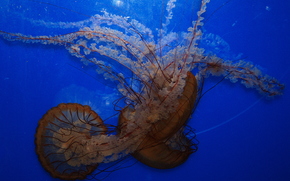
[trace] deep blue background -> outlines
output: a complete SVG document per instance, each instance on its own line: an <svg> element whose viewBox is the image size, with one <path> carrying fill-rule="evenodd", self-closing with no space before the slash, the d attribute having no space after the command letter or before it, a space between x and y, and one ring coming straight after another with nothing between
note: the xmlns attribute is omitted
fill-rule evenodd
<svg viewBox="0 0 290 181"><path fill-rule="evenodd" d="M267 100L253 90L247 89L240 85L229 83L225 81L213 89L202 98L189 124L196 129L197 137L200 142L198 151L189 158L187 162L176 168L168 170L156 170L138 163L131 167L114 172L105 180L198 180L290 180L290 93L289 89L290 55L290 24L289 1L264 0L259 1L245 0L233 0L221 7L227 1L221 0L210 2L205 18L209 17L204 26L206 32L218 35L228 42L233 54L243 53L243 58L261 66L266 73L276 78L287 85L283 95L271 100ZM113 94L105 86L86 74L78 60L70 56L63 47L11 42L1 39L0 44L0 160L0 180L55 180L41 166L34 151L34 134L38 121L47 110L63 101L69 101L67 97L74 96L73 100L82 103L87 103L93 106L105 115L108 108L97 107L100 97ZM64 33L69 30L53 29L32 25L21 17L40 19L47 21L73 21L82 20L88 18L83 15L57 7L30 1L10 0L1 0L0 5L0 30L35 35L39 34L49 35ZM159 25L159 21L152 21L154 17L162 13L157 10L160 3L155 4L145 0L147 6L141 5L137 1L130 4L124 0L123 6L117 7L110 1L61 1L51 0L47 2L92 16L105 6L114 13L130 16L144 22L147 26L153 30ZM192 1L182 1L177 4L174 17L181 16L172 20L173 31L186 31L190 24L190 16L191 10L187 4ZM220 79L207 79L205 89L210 87ZM99 90L107 93L95 92ZM151 9L146 13L146 8Z"/></svg>

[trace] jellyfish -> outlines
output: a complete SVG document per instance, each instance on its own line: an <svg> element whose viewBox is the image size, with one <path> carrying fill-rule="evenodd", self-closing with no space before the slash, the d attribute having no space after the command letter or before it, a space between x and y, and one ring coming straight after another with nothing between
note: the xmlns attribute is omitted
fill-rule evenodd
<svg viewBox="0 0 290 181"><path fill-rule="evenodd" d="M61 104L49 110L39 122L35 137L36 151L42 166L54 177L65 179L84 179L95 171L100 164L111 163L130 155L146 165L160 169L166 169L173 168L185 162L197 149L194 133L190 136L186 130L189 117L193 112L202 96L203 81L210 76L220 76L234 83L239 82L249 88L253 88L265 96L271 97L282 94L284 85L274 78L264 74L257 66L243 60L238 61L223 59L214 54L208 53L200 45L200 41L211 37L204 35L202 30L204 15L209 0L202 0L200 4L196 19L186 32L175 32L167 30L173 16L176 0L169 0L166 5L166 15L161 27L154 32L142 23L128 17L112 14L105 10L85 20L71 23L34 21L31 23L64 28L78 28L78 30L66 34L35 36L0 31L0 35L5 39L12 41L21 41L25 43L35 43L64 46L71 55L79 59L85 65L95 70L96 74L102 74L105 80L114 82L126 105L119 109L118 122L115 126L107 124L88 106L75 103Z"/></svg>
<svg viewBox="0 0 290 181"><path fill-rule="evenodd" d="M106 127L101 119L89 106L85 106L75 103L64 104L62 103L48 111L39 122L38 128L35 136L36 152L43 167L54 177L65 179L82 179L86 178L86 175L94 171L98 164L94 164L90 165L90 161L96 156L89 151L90 150L84 149L91 137L95 135L101 135L106 133Z"/></svg>
<svg viewBox="0 0 290 181"><path fill-rule="evenodd" d="M153 168L166 169L175 167L183 163L188 157L191 153L195 152L197 148L192 148L196 145L184 135L182 130L188 119L194 106L197 95L197 85L195 77L192 73L188 72L187 74L186 83L183 90L182 95L178 100L178 108L165 120L162 119L151 125L152 128L146 135L142 140L136 151L133 154L136 159L145 164ZM125 122L129 122L121 115L126 114L122 111L120 116L119 123L121 125ZM125 108L125 113L131 110Z"/></svg>

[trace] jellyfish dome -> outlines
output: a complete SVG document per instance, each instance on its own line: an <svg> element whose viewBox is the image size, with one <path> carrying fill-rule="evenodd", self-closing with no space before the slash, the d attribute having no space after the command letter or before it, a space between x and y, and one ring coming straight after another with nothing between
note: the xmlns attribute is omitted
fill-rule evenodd
<svg viewBox="0 0 290 181"><path fill-rule="evenodd" d="M96 157L96 153L86 148L87 142L95 135L102 135L107 131L101 119L89 106L85 106L75 103L70 103L68 104L59 104L58 106L51 109L43 116L39 123L35 137L36 152L43 167L54 177L65 179L82 179L86 178L86 175L94 171L98 164L91 164L91 161Z"/></svg>
<svg viewBox="0 0 290 181"><path fill-rule="evenodd" d="M151 130L142 141L137 150L133 155L137 159L141 162L147 165L155 168L164 169L172 168L177 166L181 164L186 161L189 155L197 150L196 144L195 144L184 135L183 129L189 117L194 106L197 95L197 83L195 77L192 73L188 72L187 74L186 83L182 95L178 100L178 106L177 110L170 115L168 119L160 120L152 125L152 129Z"/></svg>

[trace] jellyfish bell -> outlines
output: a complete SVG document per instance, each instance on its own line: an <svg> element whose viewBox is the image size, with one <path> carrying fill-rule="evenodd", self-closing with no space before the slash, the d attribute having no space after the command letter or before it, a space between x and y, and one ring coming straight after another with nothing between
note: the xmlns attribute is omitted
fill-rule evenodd
<svg viewBox="0 0 290 181"><path fill-rule="evenodd" d="M185 162L190 154L196 151L196 145L184 135L183 130L196 102L197 94L197 82L195 76L190 72L188 72L182 94L178 100L178 105L176 111L169 115L167 119L163 119L156 121L150 125L147 132L145 137L141 139L139 145L133 155L137 160L151 167L162 169L166 169L175 167ZM126 124L131 121L125 118L130 116L127 114L136 114L135 110L129 107L125 107L120 114L118 126L120 134L122 135L122 124ZM172 100L171 104L176 104L176 100ZM194 144L195 148L191 148Z"/></svg>
<svg viewBox="0 0 290 181"><path fill-rule="evenodd" d="M92 136L105 134L107 130L101 119L89 106L85 106L75 103L62 104L63 103L51 109L43 116L39 122L35 136L36 152L43 167L54 177L67 180L80 179L85 179L87 175L93 172L99 164L96 163L92 163L97 153L90 150L86 146L92 137Z"/></svg>
<svg viewBox="0 0 290 181"><path fill-rule="evenodd" d="M161 141L157 141L152 137L147 136L141 143L137 150L132 154L137 160L146 165L154 168L161 169L168 169L176 167L180 165L186 161L191 154L197 151L197 143L190 139L186 137L182 129L171 137L165 140Z"/></svg>
<svg viewBox="0 0 290 181"><path fill-rule="evenodd" d="M153 136L156 140L163 140L168 138L172 136L185 125L194 107L195 101L196 103L197 93L197 88L198 88L196 79L194 75L190 72L187 72L187 75L185 84L181 95L179 98L171 100L171 104L176 104L176 100L178 105L175 111L168 116L169 118L165 120L161 120L152 125L152 129L149 134Z"/></svg>

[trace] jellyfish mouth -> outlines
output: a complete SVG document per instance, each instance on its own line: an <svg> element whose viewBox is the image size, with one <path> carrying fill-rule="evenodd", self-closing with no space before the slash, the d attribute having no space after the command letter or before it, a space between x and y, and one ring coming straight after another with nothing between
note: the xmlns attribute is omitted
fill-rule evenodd
<svg viewBox="0 0 290 181"><path fill-rule="evenodd" d="M192 143L190 139L186 137L183 131L187 121L190 116L191 112L194 107L197 95L197 82L195 77L192 73L188 72L187 74L186 83L181 97L179 98L178 103L179 105L176 111L170 115L168 119L164 120L160 120L155 123L151 126L151 130L147 133L144 139L140 141L140 143L136 151L132 155L139 161L151 167L162 169L167 169L175 167L181 164L186 161L190 154L197 150L196 144ZM127 122L126 117L121 115L124 114L130 114L133 110L129 108L124 108L120 115L119 120L119 124L120 126L123 122Z"/></svg>
<svg viewBox="0 0 290 181"><path fill-rule="evenodd" d="M86 145L94 135L104 134L107 130L101 119L89 106L85 106L75 103L62 104L62 103L48 111L39 122L35 137L36 152L43 167L54 177L66 180L85 179L87 175L92 173L97 168L98 164L96 163L91 163L91 159L95 156L96 153L87 149Z"/></svg>

